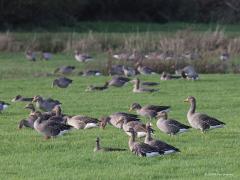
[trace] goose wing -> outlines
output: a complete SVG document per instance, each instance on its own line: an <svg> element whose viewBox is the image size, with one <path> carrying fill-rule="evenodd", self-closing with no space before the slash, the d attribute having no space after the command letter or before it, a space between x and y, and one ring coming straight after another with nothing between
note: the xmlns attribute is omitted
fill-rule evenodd
<svg viewBox="0 0 240 180"><path fill-rule="evenodd" d="M225 125L225 123L215 118L209 116L205 114L200 114L199 116L199 120L200 119L211 126Z"/></svg>

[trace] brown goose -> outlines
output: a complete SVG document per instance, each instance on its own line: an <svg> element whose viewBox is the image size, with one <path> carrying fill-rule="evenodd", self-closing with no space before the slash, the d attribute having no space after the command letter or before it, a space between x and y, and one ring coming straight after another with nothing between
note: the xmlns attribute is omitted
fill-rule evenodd
<svg viewBox="0 0 240 180"><path fill-rule="evenodd" d="M48 111L48 112L52 110L56 105L60 105L61 104L58 100L54 100L50 98L46 99L42 99L44 98L38 95L36 97L35 95L32 102L36 102L36 107L44 111Z"/></svg>
<svg viewBox="0 0 240 180"><path fill-rule="evenodd" d="M196 99L194 97L190 96L185 100L183 101L191 103L190 104L190 108L187 114L187 118L189 123L192 127L196 129L200 129L203 133L204 132L209 129L220 128L224 127L225 123L218 120L218 119L211 117L206 114L200 113L195 112L196 108Z"/></svg>
<svg viewBox="0 0 240 180"><path fill-rule="evenodd" d="M146 126L147 131L147 135L146 135L144 143L149 144L149 145L157 148L164 152L164 154L169 154L179 152L181 151L177 148L171 145L170 145L163 141L159 140L155 140L152 138L151 131L152 131L150 123L147 123Z"/></svg>
<svg viewBox="0 0 240 180"><path fill-rule="evenodd" d="M168 119L167 112L163 111L159 112L158 111L157 119L158 117L157 126L157 127L163 132L170 135L174 135L178 133L182 133L188 131L188 128L189 130L190 126L185 125L181 123L176 120L172 119Z"/></svg>
<svg viewBox="0 0 240 180"><path fill-rule="evenodd" d="M55 79L52 84L52 87L57 86L61 88L66 88L74 81L70 79L65 77L61 77L56 79Z"/></svg>
<svg viewBox="0 0 240 180"><path fill-rule="evenodd" d="M100 139L98 136L96 139L96 147L94 148L94 152L104 152L119 151L126 151L126 149L118 148L105 147L101 147L100 144Z"/></svg>
<svg viewBox="0 0 240 180"><path fill-rule="evenodd" d="M140 86L140 82L139 78L137 78L133 80L130 82L134 83L133 92L136 93L152 92L160 91L157 89L152 89L144 88Z"/></svg>
<svg viewBox="0 0 240 180"><path fill-rule="evenodd" d="M33 98L29 98L21 96L22 95L18 95L11 100L13 102L30 102L34 99Z"/></svg>
<svg viewBox="0 0 240 180"><path fill-rule="evenodd" d="M67 124L72 126L77 129L86 129L95 128L99 127L99 123L98 119L93 118L81 115L76 115L78 116L74 116L70 118L67 118Z"/></svg>
<svg viewBox="0 0 240 180"><path fill-rule="evenodd" d="M135 140L136 136L136 133L133 128L130 128L129 131L130 134L131 132L131 136L130 136L128 144L129 146L130 151L134 153L136 155L142 157L152 157L162 155L164 154L164 152L155 147L152 146L145 143L140 142L136 142Z"/></svg>
<svg viewBox="0 0 240 180"><path fill-rule="evenodd" d="M106 83L102 86L95 86L91 85L87 87L85 91L102 91L107 89L109 84L108 82L104 82Z"/></svg>

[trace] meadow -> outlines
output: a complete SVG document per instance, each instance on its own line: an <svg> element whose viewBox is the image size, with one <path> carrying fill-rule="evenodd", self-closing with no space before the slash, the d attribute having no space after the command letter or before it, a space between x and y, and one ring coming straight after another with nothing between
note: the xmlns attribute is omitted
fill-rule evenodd
<svg viewBox="0 0 240 180"><path fill-rule="evenodd" d="M110 88L102 92L85 92L85 88L91 84L100 85L111 78L106 76L94 77L83 77L75 75L68 76L75 81L68 89L51 88L52 81L55 77L45 77L44 73L51 72L57 67L63 65L75 65L78 71L88 66L76 62L71 54L56 54L51 61L28 62L24 57L24 53L0 53L0 99L8 102L18 94L31 97L35 95L39 95L61 100L63 112L69 114L82 114L98 118L119 111L127 112L131 103L136 102L143 104L169 105L172 107L169 116L184 123L188 123L186 117L189 105L182 101L189 95L195 96L197 100L197 111L206 113L217 118L226 123L226 128L209 131L205 135L193 128L189 132L172 137L162 133L156 127L156 120L152 121L155 131L155 138L163 140L179 148L182 152L177 154L153 158L145 158L137 157L129 151L109 153L94 153L95 140L98 135L101 139L101 145L106 146L128 148L128 136L120 130L108 125L105 129L75 130L59 138L46 140L35 131L27 128L20 130L17 127L20 120L27 117L29 112L23 108L26 103L11 103L10 107L0 115L0 136L1 140L0 151L0 179L110 179L240 179L239 149L240 145L239 106L240 98L239 94L240 82L240 76L236 74L200 74L200 80L196 81L176 80L160 81L160 75L138 76L142 80L160 82L159 91L151 94L132 94L132 84L128 84L122 88ZM97 62L104 61L106 54L96 54ZM147 122L145 118L141 118L143 122Z"/></svg>

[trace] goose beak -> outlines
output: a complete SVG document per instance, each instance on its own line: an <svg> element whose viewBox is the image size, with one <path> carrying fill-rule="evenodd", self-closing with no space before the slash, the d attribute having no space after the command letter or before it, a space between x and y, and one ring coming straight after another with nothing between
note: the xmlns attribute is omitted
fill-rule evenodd
<svg viewBox="0 0 240 180"><path fill-rule="evenodd" d="M184 102L189 102L189 100L187 99L185 99Z"/></svg>
<svg viewBox="0 0 240 180"><path fill-rule="evenodd" d="M134 109L131 108L130 107L128 111L130 112Z"/></svg>

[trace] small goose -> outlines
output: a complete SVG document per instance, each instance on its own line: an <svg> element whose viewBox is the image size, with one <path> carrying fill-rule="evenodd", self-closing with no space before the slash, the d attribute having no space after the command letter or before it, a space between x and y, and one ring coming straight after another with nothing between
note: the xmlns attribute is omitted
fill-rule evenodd
<svg viewBox="0 0 240 180"><path fill-rule="evenodd" d="M135 76L136 74L136 70L135 69L131 67L123 66L123 69L124 75L129 77L130 76Z"/></svg>
<svg viewBox="0 0 240 180"><path fill-rule="evenodd" d="M78 51L76 49L75 53L75 57L76 61L81 62L86 62L91 61L94 59L92 57L87 54L82 54Z"/></svg>
<svg viewBox="0 0 240 180"><path fill-rule="evenodd" d="M41 57L41 59L46 60L46 61L51 59L52 58L52 54L49 52L42 52Z"/></svg>
<svg viewBox="0 0 240 180"><path fill-rule="evenodd" d="M70 79L65 77L61 77L56 79L55 79L52 84L52 87L57 86L61 88L66 88L74 81Z"/></svg>
<svg viewBox="0 0 240 180"><path fill-rule="evenodd" d="M101 74L102 73L98 70L84 70L82 73L82 71L78 73L78 75L85 76L100 76Z"/></svg>
<svg viewBox="0 0 240 180"><path fill-rule="evenodd" d="M48 120L44 120L41 113L37 111L36 114L39 117L35 120L34 125L34 129L38 132L44 135L46 140L52 137L56 137L61 135L71 130L72 126L63 124L56 121Z"/></svg>
<svg viewBox="0 0 240 180"><path fill-rule="evenodd" d="M33 51L29 50L25 53L26 58L30 61L36 61L36 55Z"/></svg>
<svg viewBox="0 0 240 180"><path fill-rule="evenodd" d="M33 98L27 98L20 95L18 95L12 99L11 102L32 102Z"/></svg>
<svg viewBox="0 0 240 180"><path fill-rule="evenodd" d="M121 87L126 84L126 83L130 81L130 79L126 77L116 76L114 76L109 82L108 80L109 86Z"/></svg>
<svg viewBox="0 0 240 180"><path fill-rule="evenodd" d="M170 135L174 135L179 133L183 133L187 131L188 131L188 129L192 127L185 125L181 123L176 120L172 119L168 119L167 112L163 111L160 112L159 111L157 117L158 119L156 124L159 129L163 132Z"/></svg>
<svg viewBox="0 0 240 180"><path fill-rule="evenodd" d="M0 101L0 112L1 114L3 110L7 109L10 104L3 101Z"/></svg>
<svg viewBox="0 0 240 180"><path fill-rule="evenodd" d="M62 66L60 67L59 67L54 70L54 74L58 74L56 73L63 74L69 74L73 72L75 68L75 66Z"/></svg>
<svg viewBox="0 0 240 180"><path fill-rule="evenodd" d="M137 78L133 80L130 82L134 83L133 91L134 93L138 93L151 92L151 93L154 92L158 91L158 89L152 89L144 88L140 86L140 82L139 78Z"/></svg>
<svg viewBox="0 0 240 180"><path fill-rule="evenodd" d="M200 129L203 133L204 132L209 129L219 128L223 128L225 124L226 123L222 122L215 118L211 117L206 114L200 113L195 112L196 108L196 101L195 97L190 96L185 100L184 101L184 102L188 102L190 103L190 107L188 113L187 112L187 117L188 121L192 127L196 129Z"/></svg>
<svg viewBox="0 0 240 180"><path fill-rule="evenodd" d="M168 111L170 110L170 106L163 106L151 105L147 105L142 107L139 103L133 103L130 107L129 111L131 111L135 110L139 115L144 116L150 119L154 118L156 117L158 112L163 111Z"/></svg>
<svg viewBox="0 0 240 180"><path fill-rule="evenodd" d="M130 136L128 144L129 146L130 151L134 153L136 155L142 157L152 157L162 155L165 153L161 150L160 150L157 148L142 142L137 142L135 141L136 135L136 133L133 128L130 128L129 131L130 134L131 132L131 136Z"/></svg>
<svg viewBox="0 0 240 180"><path fill-rule="evenodd" d="M101 147L100 144L100 139L98 136L96 139L96 147L94 148L94 152L104 152L119 151L126 151L126 149L118 148L105 147Z"/></svg>
<svg viewBox="0 0 240 180"><path fill-rule="evenodd" d="M72 126L73 127L77 129L86 129L95 128L99 127L99 123L98 119L93 118L81 115L77 115L70 118L67 118L67 124Z"/></svg>
<svg viewBox="0 0 240 180"><path fill-rule="evenodd" d="M95 86L91 85L87 87L85 91L102 91L107 89L109 84L108 82L104 82L106 83L102 86Z"/></svg>
<svg viewBox="0 0 240 180"><path fill-rule="evenodd" d="M32 102L36 102L36 107L44 111L52 111L52 110L56 105L60 105L61 104L58 100L54 100L50 98L47 99L43 99L41 96L37 95L36 97L35 95Z"/></svg>
<svg viewBox="0 0 240 180"><path fill-rule="evenodd" d="M151 127L150 123L147 123L146 126L147 131L147 135L146 135L144 143L149 144L151 146L155 147L164 152L164 154L169 154L179 152L181 151L177 148L171 145L170 145L163 141L159 140L155 140L152 138L151 131Z"/></svg>
<svg viewBox="0 0 240 180"><path fill-rule="evenodd" d="M164 72L162 72L160 79L162 80L166 80L179 79L182 77L177 75L172 75L168 73Z"/></svg>

